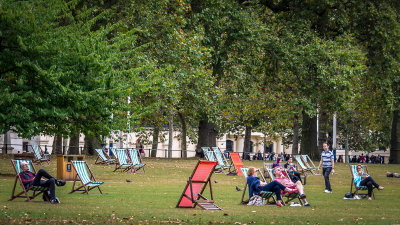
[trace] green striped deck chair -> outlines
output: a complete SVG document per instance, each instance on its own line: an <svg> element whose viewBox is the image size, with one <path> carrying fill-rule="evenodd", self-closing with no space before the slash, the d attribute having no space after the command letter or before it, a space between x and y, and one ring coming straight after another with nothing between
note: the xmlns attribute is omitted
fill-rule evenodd
<svg viewBox="0 0 400 225"><path fill-rule="evenodd" d="M293 155L293 157L297 162L298 166L299 164L298 171L305 176L310 172L312 173L310 169L304 165L303 161L302 160L300 155Z"/></svg>
<svg viewBox="0 0 400 225"><path fill-rule="evenodd" d="M241 171L245 179L245 186L244 186L241 200L240 204L246 204L248 203L251 196L250 197L249 195L249 199L245 200L244 199L245 194L248 186L247 181L247 176L248 178L247 171L248 173L248 168L241 168ZM267 205L275 204L276 202L275 197L275 193L273 192L267 192L263 191L263 192L259 194L263 199L265 199ZM260 181L265 182L266 182L265 178L264 177L259 169L255 169L257 170L260 177ZM250 195L250 193L248 194ZM272 198L272 202L271 200Z"/></svg>
<svg viewBox="0 0 400 225"><path fill-rule="evenodd" d="M365 186L361 186L357 187L355 182L354 181L356 177L357 175L358 177L357 166L358 165L350 165L350 169L352 176L351 184L351 188L350 192L353 193L352 188L353 190L353 183L354 185L355 190L354 192L355 194L366 195L368 194L368 188ZM363 173L365 173L369 174L368 171L367 165L362 165L363 171ZM374 191L372 191L372 198L375 199ZM373 188L375 188L374 186Z"/></svg>
<svg viewBox="0 0 400 225"><path fill-rule="evenodd" d="M105 182L97 182L90 168L86 162L87 161L72 161L72 164L76 174L72 188L72 191L69 193L72 193L76 191L82 191L82 194L87 193L91 190L97 187L101 195L103 193L102 192L99 186ZM78 187L77 182L81 182L81 186Z"/></svg>
<svg viewBox="0 0 400 225"><path fill-rule="evenodd" d="M208 147L201 147L202 151L203 149L204 156L207 161L214 161L218 162L216 156L214 151L212 150ZM220 163L217 163L216 168L215 166L214 172L222 173L223 171L223 170L219 164Z"/></svg>
<svg viewBox="0 0 400 225"><path fill-rule="evenodd" d="M134 167L134 172L139 171L137 170L143 169L144 174L145 173L145 169L144 168L146 164L143 164L140 155L138 154L138 150L134 149L130 149L128 150L130 158L130 159Z"/></svg>
<svg viewBox="0 0 400 225"><path fill-rule="evenodd" d="M49 166L50 162L50 159L49 159L45 157L43 152L40 148L40 146L36 145L32 145L33 152L34 154L34 158L33 162L36 163L42 164L40 163L45 162L47 162Z"/></svg>
<svg viewBox="0 0 400 225"><path fill-rule="evenodd" d="M98 156L95 162L95 164L110 164L115 162L115 159L109 159L105 154L103 149L95 149L95 152L96 150Z"/></svg>
<svg viewBox="0 0 400 225"><path fill-rule="evenodd" d="M318 169L315 165L311 159L308 155L301 155L302 160L303 160L306 167L310 170L313 175L319 175L321 174L314 172L317 171L318 171Z"/></svg>
<svg viewBox="0 0 400 225"><path fill-rule="evenodd" d="M299 193L295 192L291 193L287 193L282 195L282 198L286 198L285 203L286 204L291 201L295 199L298 199L301 205L305 204L304 203L302 199L300 197ZM267 171L269 174L269 178L270 176L271 181L275 180L276 177L275 176L273 173L273 169L272 168L268 168ZM284 175L287 179L291 180L290 179L286 173Z"/></svg>
<svg viewBox="0 0 400 225"><path fill-rule="evenodd" d="M214 151L218 164L222 170L223 171L225 171L225 169L230 169L231 165L219 148L220 147L212 147L213 152Z"/></svg>
<svg viewBox="0 0 400 225"><path fill-rule="evenodd" d="M31 201L33 199L37 196L41 194L45 191L49 191L47 187L37 186L31 186L27 188L23 185L21 178L19 175L22 171L20 167L21 163L23 162L27 162L29 166L31 172L36 174L36 170L35 170L34 166L30 160L11 160L14 170L16 174L15 180L11 196L12 197L8 200L10 201L14 200L16 198L25 198L28 200L26 201ZM23 190L18 193L16 193L17 186L17 182L19 182L20 186ZM29 191L33 191L32 195L29 195ZM47 201L49 200L48 198Z"/></svg>
<svg viewBox="0 0 400 225"><path fill-rule="evenodd" d="M113 172L119 171L126 172L134 172L134 165L131 163L127 161L130 160L127 155L127 153L125 149L116 149L115 151L118 164L117 163L115 169Z"/></svg>

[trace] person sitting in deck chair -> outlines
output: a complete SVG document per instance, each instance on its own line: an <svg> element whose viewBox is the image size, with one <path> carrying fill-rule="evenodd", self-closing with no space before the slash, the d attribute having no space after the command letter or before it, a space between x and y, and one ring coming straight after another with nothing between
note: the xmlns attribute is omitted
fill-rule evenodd
<svg viewBox="0 0 400 225"><path fill-rule="evenodd" d="M372 200L371 195L372 197L372 190L374 185L378 190L383 190L384 188L376 183L367 173L363 173L363 170L362 165L358 164L357 167L357 175L359 175L355 177L354 180L355 183L357 188L361 186L366 186L368 190L368 200Z"/></svg>
<svg viewBox="0 0 400 225"><path fill-rule="evenodd" d="M281 194L281 190L291 192L296 191L293 189L291 189L284 186L280 183L276 181L273 181L269 183L261 182L259 177L257 177L257 171L254 167L250 167L247 172L248 178L247 176L247 181L249 188L249 195L253 197L253 194L257 195L261 193L263 191L275 192L275 194L277 198L276 204L279 208L283 206Z"/></svg>
<svg viewBox="0 0 400 225"><path fill-rule="evenodd" d="M296 181L295 183L290 180L290 179L286 177L282 174L282 170L280 167L276 167L274 168L273 169L273 173L275 177L274 181L277 181L283 185L288 188L297 190L300 195L299 197L304 201L304 206L312 206L307 202L306 197L304 190L304 186L302 184L300 180ZM285 191L282 193L285 194Z"/></svg>
<svg viewBox="0 0 400 225"><path fill-rule="evenodd" d="M35 174L31 172L30 171L28 163L24 162L23 161L20 165L22 171L19 175L21 178L23 184L27 189L31 186L37 186L48 187L50 193L48 194L50 199L50 203L54 204L58 204L60 203L59 199L55 196L55 185L59 186L63 186L67 183L64 181L55 179L54 177L49 174L43 169L41 169ZM43 176L49 180L41 180Z"/></svg>
<svg viewBox="0 0 400 225"><path fill-rule="evenodd" d="M301 178L301 174L297 171L296 167L293 163L293 158L291 157L289 157L288 161L285 165L284 163L284 167L286 171L286 172L289 176L289 177L293 183L296 183L298 181L302 182Z"/></svg>

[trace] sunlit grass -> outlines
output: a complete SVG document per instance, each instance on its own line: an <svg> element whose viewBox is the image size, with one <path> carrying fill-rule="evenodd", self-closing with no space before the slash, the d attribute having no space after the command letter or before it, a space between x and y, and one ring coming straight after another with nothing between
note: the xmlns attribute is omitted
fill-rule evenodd
<svg viewBox="0 0 400 225"><path fill-rule="evenodd" d="M376 201L358 200L343 200L344 194L350 190L350 171L348 166L344 164L337 164L336 169L336 174L330 177L334 193L330 194L323 193L324 187L323 177L319 176L308 177L306 188L307 199L313 207L283 207L267 206L263 207L240 205L242 191L236 191L235 185L243 189L244 181L243 177L214 174L211 179L217 183L212 182L214 197L217 205L221 207L224 211L207 211L199 209L180 209L175 207L188 178L191 174L198 159L181 160L177 159L154 159L145 158L146 168L146 173L113 173L113 166L106 166L94 165L95 158L86 158L97 180L106 182L101 186L104 194L100 196L95 189L88 195L78 193L68 194L72 187L72 182L68 182L66 186L57 188L57 195L62 202L58 206L41 202L41 197L36 198L32 204L20 199L9 201L14 180L10 156L3 156L0 160L0 224L19 223L84 223L102 223L106 224L115 223L150 224L159 223L196 224L222 223L235 224L354 224L400 224L400 178L386 178L386 171L400 172L400 165L369 165L369 172L378 183L385 187L384 191L376 191ZM41 167L56 175L56 161L53 157L50 165ZM262 167L262 161L244 161L245 166ZM209 197L207 190L204 194ZM126 182L127 178L133 182Z"/></svg>

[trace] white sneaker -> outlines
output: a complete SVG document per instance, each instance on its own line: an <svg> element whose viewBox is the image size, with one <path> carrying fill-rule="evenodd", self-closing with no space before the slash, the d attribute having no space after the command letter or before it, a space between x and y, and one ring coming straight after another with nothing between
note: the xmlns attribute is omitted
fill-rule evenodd
<svg viewBox="0 0 400 225"><path fill-rule="evenodd" d="M354 198L355 199L359 200L361 198L357 195L355 195Z"/></svg>
<svg viewBox="0 0 400 225"><path fill-rule="evenodd" d="M323 192L328 193L332 193L332 191L326 190Z"/></svg>

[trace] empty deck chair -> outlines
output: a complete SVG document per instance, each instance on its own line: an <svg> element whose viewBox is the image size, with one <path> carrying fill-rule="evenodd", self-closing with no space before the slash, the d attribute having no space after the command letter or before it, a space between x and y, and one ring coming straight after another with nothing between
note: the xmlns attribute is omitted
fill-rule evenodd
<svg viewBox="0 0 400 225"><path fill-rule="evenodd" d="M303 160L306 167L311 171L313 175L321 175L317 172L314 171L318 171L318 169L315 165L311 159L308 155L301 155L302 160Z"/></svg>
<svg viewBox="0 0 400 225"><path fill-rule="evenodd" d="M110 164L115 162L115 159L111 159L106 156L103 149L95 149L95 152L96 150L98 156L95 162L95 164Z"/></svg>
<svg viewBox="0 0 400 225"><path fill-rule="evenodd" d="M11 160L15 173L16 173L14 185L12 191L11 198L8 200L10 201L14 200L16 198L26 198L28 202L29 201L33 199L37 196L41 194L45 191L49 191L47 187L37 186L32 186L28 188L25 188L19 175L22 171L21 167L20 169L20 164L23 162L27 162L32 173L36 173L34 166L30 160ZM17 182L19 182L20 186L22 188L22 192L16 193L17 186ZM32 195L29 195L29 191L33 192ZM45 194L46 198L48 197ZM50 199L46 199L47 201Z"/></svg>
<svg viewBox="0 0 400 225"><path fill-rule="evenodd" d="M232 163L232 165L229 169L229 174L234 174L240 176L244 176L241 170L241 168L245 168L244 167L243 163L239 155L239 153L235 152L230 152L231 159Z"/></svg>
<svg viewBox="0 0 400 225"><path fill-rule="evenodd" d="M36 163L42 164L42 162L47 162L49 166L50 162L50 159L45 157L44 153L43 152L40 148L40 146L36 145L32 145L33 153L34 153L34 157L33 162Z"/></svg>
<svg viewBox="0 0 400 225"><path fill-rule="evenodd" d="M203 151L204 156L207 161L215 161L217 162L217 158L214 151L212 150L208 147L201 147L201 148ZM222 173L223 171L223 170L219 164L217 163L217 164L214 170L217 173Z"/></svg>
<svg viewBox="0 0 400 225"><path fill-rule="evenodd" d="M352 176L351 184L351 188L350 192L353 193L353 183L354 185L354 190L355 188L354 194L366 195L368 194L368 190L367 186L361 186L357 187L355 182L354 181L354 180L358 174L357 169L357 165L350 165L350 169ZM369 174L368 171L367 165L362 165L363 171L363 173L365 173ZM375 199L374 191L372 191L372 199Z"/></svg>
<svg viewBox="0 0 400 225"><path fill-rule="evenodd" d="M245 186L244 186L241 200L240 204L247 204L248 202L251 197L249 192L249 199L245 200L244 199L245 194L248 186L247 181L247 179L248 175L247 174L248 168L242 168L240 169L245 179ZM263 191L260 195L265 201L267 205L270 204L274 204L276 203L275 194L274 192L267 192ZM259 169L255 169L257 170L260 177L260 181L265 182L266 182L265 178L264 177ZM272 202L271 200L272 198Z"/></svg>
<svg viewBox="0 0 400 225"><path fill-rule="evenodd" d="M124 149L117 149L115 150L116 156L116 158L118 162L116 165L115 169L113 172L119 171L126 172L134 172L134 166L132 163L128 162L128 158L129 159L126 153L126 150Z"/></svg>
<svg viewBox="0 0 400 225"><path fill-rule="evenodd" d="M231 166L228 161L218 147L212 147L212 151L213 150L218 163L220 169L221 167L222 171L223 173L226 169L230 169Z"/></svg>
<svg viewBox="0 0 400 225"><path fill-rule="evenodd" d="M197 164L192 174L189 178L181 196L176 206L178 208L194 208L198 205L201 208L207 210L220 210L222 209L215 204L213 198L212 186L211 179L212 173L217 163L216 161L202 161L200 160ZM203 193L208 184L210 189L209 191L211 196L210 200L203 196Z"/></svg>
<svg viewBox="0 0 400 225"><path fill-rule="evenodd" d="M138 155L138 150L134 149L129 149L128 151L131 162L133 165L134 172L139 171L137 170L143 169L143 172L145 172L145 170L144 168L146 164L143 164L141 158L139 153Z"/></svg>
<svg viewBox="0 0 400 225"><path fill-rule="evenodd" d="M282 195L282 198L286 198L285 203L286 204L291 201L295 199L298 199L301 205L304 205L304 203L302 199L300 197L299 193L294 192L292 193L287 193ZM275 178L275 175L273 173L273 169L268 168L267 171L269 174L270 179L272 182ZM285 177L290 180L290 179L285 173Z"/></svg>
<svg viewBox="0 0 400 225"><path fill-rule="evenodd" d="M312 169L310 169L304 165L303 161L302 160L300 155L295 155L293 156L299 166L298 169L298 171L306 177L309 173L313 174L311 170Z"/></svg>
<svg viewBox="0 0 400 225"><path fill-rule="evenodd" d="M102 192L99 186L105 182L97 182L91 170L86 162L87 161L72 161L72 164L74 169L76 173L76 175L74 178L74 182L72 187L72 191L69 193L72 193L76 191L82 191L82 194L87 193L91 190L97 187L101 195L103 193ZM79 186L75 187L75 186L77 182L81 182L81 186Z"/></svg>

